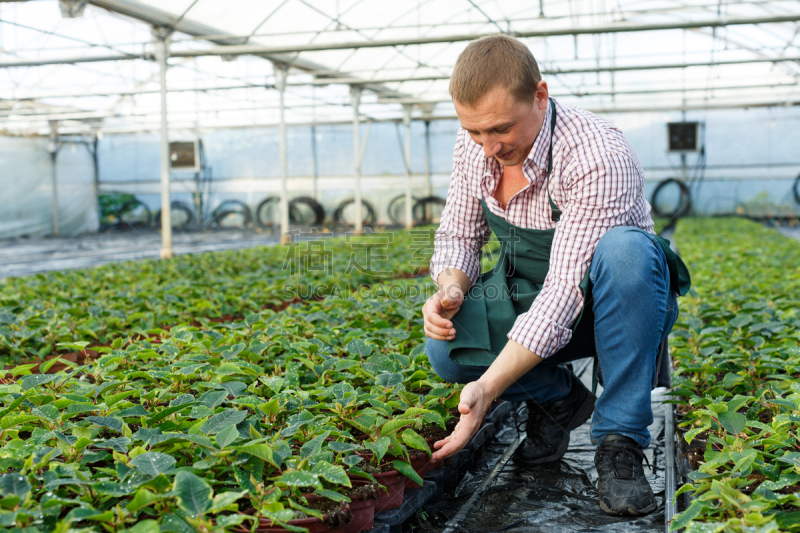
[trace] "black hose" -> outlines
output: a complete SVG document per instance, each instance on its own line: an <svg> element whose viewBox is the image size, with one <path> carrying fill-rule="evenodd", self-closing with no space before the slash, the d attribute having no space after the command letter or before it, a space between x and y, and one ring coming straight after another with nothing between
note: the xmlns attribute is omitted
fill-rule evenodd
<svg viewBox="0 0 800 533"><path fill-rule="evenodd" d="M120 226L137 227L147 227L151 225L152 221L152 214L149 208L143 203L137 199L133 198L125 203L118 212L119 222ZM129 222L125 220L125 214L131 213L139 207L143 208L146 216L144 221L137 221Z"/></svg>
<svg viewBox="0 0 800 533"><path fill-rule="evenodd" d="M180 211L185 213L186 217L185 221L179 224L173 224L172 227L176 229L184 229L190 225L191 225L194 220L194 214L192 208L183 202L177 201L173 201L171 204L171 211ZM155 223L160 228L162 227L161 214L161 209L158 209L155 215Z"/></svg>
<svg viewBox="0 0 800 533"><path fill-rule="evenodd" d="M268 207L273 203L277 205L280 200L280 198L276 196L269 196L259 203L256 209L256 223L260 226L264 228L272 227L275 223L271 220L265 220L264 217L265 213L263 213L264 209Z"/></svg>
<svg viewBox="0 0 800 533"><path fill-rule="evenodd" d="M799 174L796 179L793 186L793 191L795 202L800 205L800 174Z"/></svg>
<svg viewBox="0 0 800 533"><path fill-rule="evenodd" d="M237 200L227 200L219 205L212 213L212 218L215 225L219 226L223 219L232 214L241 214L244 218L244 225L249 225L252 219L251 210L245 203Z"/></svg>
<svg viewBox="0 0 800 533"><path fill-rule="evenodd" d="M692 203L692 198L690 189L683 181L673 178L669 178L659 183L652 195L651 200L652 211L659 217L665 217L674 220L688 215L691 209ZM658 206L658 198L662 191L671 184L677 184L680 189L680 199L677 208L670 212L662 211Z"/></svg>
<svg viewBox="0 0 800 533"><path fill-rule="evenodd" d="M439 205L443 207L447 204L444 199L434 196L429 196L416 201L413 207L413 218L416 224L433 224L433 218L429 214L428 205Z"/></svg>
<svg viewBox="0 0 800 533"><path fill-rule="evenodd" d="M314 199L310 197L299 197L292 200L289 204L289 214L290 222L294 223L305 224L312 226L319 226L323 224L325 219L325 212L323 207ZM301 205L306 205L313 211L315 219L310 223L303 219L303 212L297 208Z"/></svg>
<svg viewBox="0 0 800 533"><path fill-rule="evenodd" d="M333 217L334 223L343 223L352 226L353 222L343 220L343 216L345 208L354 203L355 199L348 199L339 204L334 213ZM363 225L368 226L373 224L375 220L375 209L370 203L362 199L362 207L366 210L366 214L362 212L363 222L362 220Z"/></svg>
<svg viewBox="0 0 800 533"><path fill-rule="evenodd" d="M389 203L387 209L387 213L390 219L394 224L401 225L405 223L405 216L402 217L402 220L395 211L398 207L400 203L405 201L406 196L404 193L393 198ZM412 202L418 201L417 198L412 197ZM413 208L413 202L411 207ZM412 218L413 221L413 215Z"/></svg>

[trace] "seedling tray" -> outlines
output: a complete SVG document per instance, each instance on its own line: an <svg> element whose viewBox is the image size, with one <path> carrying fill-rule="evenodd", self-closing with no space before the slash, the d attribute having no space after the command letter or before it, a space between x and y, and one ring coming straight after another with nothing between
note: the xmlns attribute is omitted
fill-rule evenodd
<svg viewBox="0 0 800 533"><path fill-rule="evenodd" d="M426 480L422 487L414 489L406 489L403 504L397 508L376 514L374 519L376 523L384 524L391 527L388 531L392 533L400 533L402 529L402 524L435 495L437 491L436 483Z"/></svg>

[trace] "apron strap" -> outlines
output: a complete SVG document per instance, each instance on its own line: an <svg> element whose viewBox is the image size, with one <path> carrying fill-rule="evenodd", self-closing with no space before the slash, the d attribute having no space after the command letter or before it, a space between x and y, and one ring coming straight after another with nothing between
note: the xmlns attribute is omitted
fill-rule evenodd
<svg viewBox="0 0 800 533"><path fill-rule="evenodd" d="M546 177L546 188L551 211L551 220L555 222L559 221L562 212L558 206L553 201L549 191L549 181L553 165L553 155L552 150L553 142L553 138L556 122L556 110L554 101L550 98L551 116L551 123L550 125L551 135L549 147L547 172Z"/></svg>

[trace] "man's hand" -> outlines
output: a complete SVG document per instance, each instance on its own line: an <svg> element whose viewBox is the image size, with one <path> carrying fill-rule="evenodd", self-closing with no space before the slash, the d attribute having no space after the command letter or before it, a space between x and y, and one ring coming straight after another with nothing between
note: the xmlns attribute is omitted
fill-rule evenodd
<svg viewBox="0 0 800 533"><path fill-rule="evenodd" d="M444 287L427 300L423 307L424 327L424 331L427 336L433 339L440 340L451 340L455 338L456 331L453 327L451 319L458 311L463 301L464 296L461 287L455 284Z"/></svg>
<svg viewBox="0 0 800 533"><path fill-rule="evenodd" d="M468 443L470 439L480 428L486 413L493 399L487 393L480 380L466 385L461 393L458 409L461 414L460 420L451 434L443 440L434 443L435 452L432 457L432 461L440 461L458 452Z"/></svg>

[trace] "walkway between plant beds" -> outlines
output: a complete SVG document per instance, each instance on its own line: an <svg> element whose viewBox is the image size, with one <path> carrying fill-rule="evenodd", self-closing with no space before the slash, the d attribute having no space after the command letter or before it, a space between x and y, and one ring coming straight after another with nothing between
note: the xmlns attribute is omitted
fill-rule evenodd
<svg viewBox="0 0 800 533"><path fill-rule="evenodd" d="M777 226L775 229L782 234L795 239L800 240L800 226Z"/></svg>
<svg viewBox="0 0 800 533"><path fill-rule="evenodd" d="M109 263L159 257L161 245L161 234L154 229L135 229L112 231L75 237L16 239L3 241L0 247L0 278L33 274L42 272L98 266ZM176 254L186 254L244 248L276 244L279 240L278 235L246 229L227 229L190 233L173 232L173 246Z"/></svg>
<svg viewBox="0 0 800 533"><path fill-rule="evenodd" d="M569 450L562 460L553 464L530 467L519 465L511 459L498 475L485 495L469 513L466 519L457 530L462 533L515 532L546 532L611 531L629 533L664 532L665 459L664 454L664 413L659 401L653 402L654 422L649 428L654 443L644 452L652 467L645 466L645 471L659 502L659 508L649 516L630 519L607 516L598 506L596 487L597 475L594 465L594 446L590 443L588 422L572 432ZM424 531L440 532L444 530L446 521L454 516L479 486L517 434L512 414L503 430L487 443L484 453L477 466L467 473L452 495L436 503L423 507L428 518L420 523ZM576 361L575 371L587 387L591 386L591 360ZM519 425L524 432L524 416L519 416Z"/></svg>

